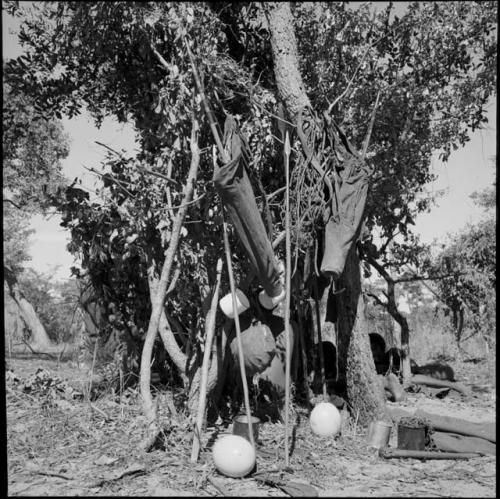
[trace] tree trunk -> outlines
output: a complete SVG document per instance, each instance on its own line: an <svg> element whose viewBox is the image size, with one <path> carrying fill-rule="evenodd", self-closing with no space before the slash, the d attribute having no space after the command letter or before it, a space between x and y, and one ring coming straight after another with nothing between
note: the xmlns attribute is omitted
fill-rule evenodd
<svg viewBox="0 0 500 499"><path fill-rule="evenodd" d="M385 414L385 399L383 390L376 377L374 361L371 352L364 313L364 303L361 293L361 278L355 246L352 247L339 289L345 286L346 290L340 299L339 322L339 370L346 380L349 400L354 411L358 413L361 422L368 422L377 416ZM275 77L279 95L294 121L301 108L310 106L310 101L305 91L305 87L299 70L297 45L294 30L293 16L288 2L272 2L265 5L271 40Z"/></svg>
<svg viewBox="0 0 500 499"><path fill-rule="evenodd" d="M339 343L337 351L338 357L339 379L344 379L346 383L348 400L356 415L360 424L365 425L377 418L385 417L386 413L385 398L384 391L376 375L374 360L371 351L365 314L365 305L361 290L361 277L360 266L356 246L352 245L348 255L344 271L339 280L338 290L345 289L337 295L338 303L338 339Z"/></svg>
<svg viewBox="0 0 500 499"><path fill-rule="evenodd" d="M175 365L178 369L181 376L184 378L186 370L186 356L180 348L172 332L164 311L163 309L160 317L159 328L159 333L166 351ZM149 284L151 301L153 301L156 295L159 279L153 276L151 270L148 273L148 280Z"/></svg>
<svg viewBox="0 0 500 499"><path fill-rule="evenodd" d="M267 8L266 15L271 36L271 44L273 56L275 78L279 94L293 120L302 107L310 106L310 101L305 91L305 87L299 69L297 44L294 29L293 17L288 2L271 2L264 4Z"/></svg>
<svg viewBox="0 0 500 499"><path fill-rule="evenodd" d="M165 258L152 305L151 315L142 351L140 371L140 389L142 397L144 411L148 425L147 436L143 446L148 452L154 445L160 429L157 420L157 409L152 396L150 387L151 379L150 363L154 344L162 318L166 318L164 312L164 302L177 249L180 238L180 233L189 203L192 197L200 160L200 151L198 145L198 122L193 118L191 138L191 163L182 198L182 203L177 211L168 248L165 254ZM166 336L173 338L173 334L169 328Z"/></svg>
<svg viewBox="0 0 500 499"><path fill-rule="evenodd" d="M13 277L10 281L4 280L4 292L5 330L10 339L17 338L20 342L25 339L34 350L41 352L51 350L54 346L33 307L25 298L19 288L17 281ZM24 331L29 330L29 338L24 338Z"/></svg>
<svg viewBox="0 0 500 499"><path fill-rule="evenodd" d="M410 337L408 322L405 317L402 317L403 321L399 322L401 329L401 348L402 352L401 357L401 369L403 380L403 384L406 385L410 382L410 379L412 375L411 371L410 354L409 335Z"/></svg>

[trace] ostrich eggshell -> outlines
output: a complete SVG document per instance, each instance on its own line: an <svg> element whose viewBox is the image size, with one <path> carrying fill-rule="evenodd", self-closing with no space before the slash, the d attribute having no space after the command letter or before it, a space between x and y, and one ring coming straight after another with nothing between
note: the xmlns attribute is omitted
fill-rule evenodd
<svg viewBox="0 0 500 499"><path fill-rule="evenodd" d="M233 478L238 478L243 477L252 471L255 465L256 459L255 451L250 443L243 437L236 435L227 435L217 440L213 447L212 454L215 466L220 473Z"/></svg>
<svg viewBox="0 0 500 499"><path fill-rule="evenodd" d="M334 436L339 433L341 426L341 416L339 411L333 404L326 402L321 402L315 406L310 415L310 424L312 432L316 435L324 437L330 436Z"/></svg>

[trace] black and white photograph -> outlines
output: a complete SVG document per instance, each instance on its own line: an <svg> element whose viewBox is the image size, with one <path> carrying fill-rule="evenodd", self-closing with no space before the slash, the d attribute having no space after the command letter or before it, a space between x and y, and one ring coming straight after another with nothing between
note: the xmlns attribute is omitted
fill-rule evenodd
<svg viewBox="0 0 500 499"><path fill-rule="evenodd" d="M250 2L2 1L3 115L3 215L5 448L5 496L260 497L496 497L496 228L498 3L494 1Z"/></svg>

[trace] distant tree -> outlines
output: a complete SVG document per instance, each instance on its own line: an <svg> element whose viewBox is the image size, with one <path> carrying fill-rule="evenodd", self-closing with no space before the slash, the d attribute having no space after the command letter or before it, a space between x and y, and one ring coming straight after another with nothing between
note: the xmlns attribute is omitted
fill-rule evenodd
<svg viewBox="0 0 500 499"><path fill-rule="evenodd" d="M12 87L4 81L3 88L3 205L4 248L4 289L9 295L6 299L10 320L8 324L10 329L6 332L8 336L24 334L19 331L20 327L29 332L28 339L37 349L44 350L50 348L53 335L48 335L44 325L53 326L49 321L41 321L29 299L20 287L18 280L30 259L29 250L30 242L29 237L34 231L30 226L30 219L34 214L47 212L59 188L67 183L62 173L62 161L69 153L69 143L61 124L58 120L44 116L37 112L34 100L17 88L13 91Z"/></svg>
<svg viewBox="0 0 500 499"><path fill-rule="evenodd" d="M24 211L28 214L37 213L42 213L51 206L51 196L55 194L58 188L68 182L62 174L62 161L69 153L69 137L64 133L62 125L57 119L42 116L35 110L35 101L30 97L17 89L13 91L11 86L4 82L3 89L3 196L4 202Z"/></svg>
<svg viewBox="0 0 500 499"><path fill-rule="evenodd" d="M79 293L75 278L62 282L56 281L48 274L44 274L28 268L19 278L19 286L26 298L33 306L50 339L55 343L70 342L75 330L74 323L80 320L80 316L78 312L79 302Z"/></svg>
<svg viewBox="0 0 500 499"><path fill-rule="evenodd" d="M34 231L29 228L30 217L37 213L44 213L53 204L51 199L59 187L67 183L62 173L62 160L69 154L69 142L60 122L54 119L43 118L35 109L33 99L18 90L13 91L11 86L4 82L3 89L3 182L4 261L15 274L21 272L25 262L29 261L29 237Z"/></svg>
<svg viewBox="0 0 500 499"><path fill-rule="evenodd" d="M476 224L468 226L454 235L450 241L430 265L434 271L449 272L450 277L436 283L439 293L451 313L452 322L456 332L457 343L460 344L465 328L470 330L469 336L480 334L491 346L495 336L496 320L496 219L494 209L496 202L495 187L491 187L470 196L480 205L487 209L486 217Z"/></svg>

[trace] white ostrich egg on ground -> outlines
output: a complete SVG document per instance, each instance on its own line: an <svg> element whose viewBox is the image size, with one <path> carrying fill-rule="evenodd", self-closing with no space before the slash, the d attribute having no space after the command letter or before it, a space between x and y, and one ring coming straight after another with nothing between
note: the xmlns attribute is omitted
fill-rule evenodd
<svg viewBox="0 0 500 499"><path fill-rule="evenodd" d="M248 440L238 435L227 435L217 440L213 447L212 454L215 466L220 473L233 478L238 478L246 476L254 468L256 460L256 455L254 449Z"/></svg>
<svg viewBox="0 0 500 499"><path fill-rule="evenodd" d="M339 411L333 404L326 402L321 402L315 406L310 415L310 424L312 432L316 435L324 437L330 436L334 436L339 433L341 426L341 416Z"/></svg>

